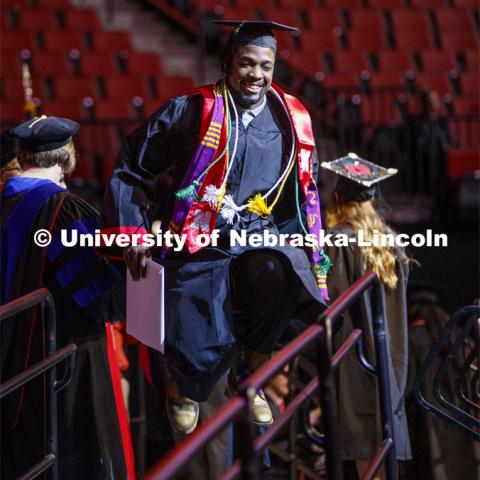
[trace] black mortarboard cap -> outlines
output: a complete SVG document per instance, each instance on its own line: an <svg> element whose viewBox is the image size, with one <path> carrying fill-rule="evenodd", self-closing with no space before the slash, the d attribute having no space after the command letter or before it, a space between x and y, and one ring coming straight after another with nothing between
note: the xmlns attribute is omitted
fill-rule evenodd
<svg viewBox="0 0 480 480"><path fill-rule="evenodd" d="M335 173L339 176L338 182L335 190L347 201L365 201L377 196L377 184L382 181L396 174L399 170L392 168L385 168L367 160L360 158L356 153L349 153L348 155L330 162L322 162L321 166Z"/></svg>
<svg viewBox="0 0 480 480"><path fill-rule="evenodd" d="M13 135L10 130L6 130L0 133L1 139L1 159L0 168L2 168L12 160L16 157L16 150L18 146L18 141L17 137Z"/></svg>
<svg viewBox="0 0 480 480"><path fill-rule="evenodd" d="M234 20L214 20L214 23L229 27L235 27L234 31L229 36L225 46L223 62L225 64L226 57L231 56L240 46L247 45L254 45L266 48L276 52L277 43L273 31L276 30L293 32L298 30L298 28L285 25L276 22L266 21Z"/></svg>
<svg viewBox="0 0 480 480"><path fill-rule="evenodd" d="M23 150L34 152L40 152L53 150L61 147L70 142L74 134L79 130L80 126L77 122L64 118L52 116L48 117L42 114L42 116L28 121L12 129L11 133L17 137L19 141L19 147Z"/></svg>

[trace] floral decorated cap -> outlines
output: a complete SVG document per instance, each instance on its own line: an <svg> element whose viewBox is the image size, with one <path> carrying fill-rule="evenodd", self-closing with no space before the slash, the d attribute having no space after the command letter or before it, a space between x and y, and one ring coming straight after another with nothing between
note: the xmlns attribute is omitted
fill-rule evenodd
<svg viewBox="0 0 480 480"><path fill-rule="evenodd" d="M382 181L396 174L399 170L392 168L385 168L367 160L360 158L356 153L348 153L347 156L328 162L322 162L321 166L333 172L339 176L338 182L335 190L342 195L345 200L350 201L366 201L376 196L378 191L377 184Z"/></svg>

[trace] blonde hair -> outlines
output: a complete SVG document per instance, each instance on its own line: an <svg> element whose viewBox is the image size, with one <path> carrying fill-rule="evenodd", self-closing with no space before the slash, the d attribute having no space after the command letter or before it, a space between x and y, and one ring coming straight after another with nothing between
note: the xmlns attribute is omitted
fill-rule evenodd
<svg viewBox="0 0 480 480"><path fill-rule="evenodd" d="M395 234L395 232L384 222L375 208L372 200L361 202L350 201L346 202L335 192L333 197L327 209L326 218L327 227L331 229L340 223L345 223L351 225L356 232L363 230L365 240L371 242L371 246L360 247L363 255L363 267L374 271L383 284L392 289L396 287L398 280L396 272L396 262L400 261L406 265L409 260L402 249L396 252L389 246L375 246L372 241L375 230L380 234ZM400 258L396 258L400 252Z"/></svg>

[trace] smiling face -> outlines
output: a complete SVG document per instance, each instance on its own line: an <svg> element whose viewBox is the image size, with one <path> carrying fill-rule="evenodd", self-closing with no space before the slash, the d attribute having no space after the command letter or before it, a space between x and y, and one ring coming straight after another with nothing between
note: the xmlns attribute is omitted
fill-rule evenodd
<svg viewBox="0 0 480 480"><path fill-rule="evenodd" d="M275 58L274 52L268 48L251 45L245 45L238 48L231 60L227 80L229 85L234 91L234 97L236 102L244 109L250 109L254 108L260 104L271 85L273 77Z"/></svg>

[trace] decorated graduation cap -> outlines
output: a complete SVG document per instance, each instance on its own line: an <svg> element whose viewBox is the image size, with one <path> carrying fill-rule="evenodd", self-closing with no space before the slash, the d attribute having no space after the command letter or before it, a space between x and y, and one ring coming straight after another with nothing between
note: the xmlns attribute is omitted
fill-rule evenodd
<svg viewBox="0 0 480 480"><path fill-rule="evenodd" d="M16 150L18 146L18 141L17 137L12 134L10 130L6 130L0 133L1 140L1 144L0 149L1 157L0 168L2 168L12 160L16 157Z"/></svg>
<svg viewBox="0 0 480 480"><path fill-rule="evenodd" d="M277 42L274 33L275 30L282 31L289 31L291 32L298 31L298 28L285 25L276 22L266 21L232 20L215 20L214 23L229 27L234 27L233 31L228 38L226 42L222 59L222 67L225 73L228 60L235 52L240 47L246 45L253 45L270 49L276 54Z"/></svg>
<svg viewBox="0 0 480 480"><path fill-rule="evenodd" d="M71 141L74 134L79 130L80 126L77 122L64 118L52 116L48 117L44 115L28 121L12 129L11 132L18 140L20 149L32 152L43 152L57 149L67 144Z"/></svg>
<svg viewBox="0 0 480 480"><path fill-rule="evenodd" d="M341 194L344 199L348 201L366 201L376 196L378 191L378 183L396 174L399 170L392 168L385 168L367 160L360 158L356 153L349 153L348 155L330 162L322 162L321 166L333 172L339 176L338 182L335 191Z"/></svg>

